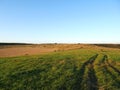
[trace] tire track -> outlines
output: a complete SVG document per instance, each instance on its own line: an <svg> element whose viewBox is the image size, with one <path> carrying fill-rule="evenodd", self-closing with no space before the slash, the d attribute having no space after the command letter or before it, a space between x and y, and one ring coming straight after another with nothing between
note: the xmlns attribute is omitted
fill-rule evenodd
<svg viewBox="0 0 120 90"><path fill-rule="evenodd" d="M101 58L100 66L102 67L100 67L102 71L104 76L103 79L105 81L104 85L105 83L104 89L106 90L110 90L108 89L109 87L107 85L109 81L109 79L107 75L108 74L112 73L109 71L108 70L106 63L108 57L106 56L108 55L104 55L102 59Z"/></svg>
<svg viewBox="0 0 120 90"><path fill-rule="evenodd" d="M108 66L110 67L116 72L120 75L120 72L117 68L112 65L107 61Z"/></svg>
<svg viewBox="0 0 120 90"><path fill-rule="evenodd" d="M115 81L114 86L118 88L120 88L120 84L119 86L120 82L115 75L111 72L110 73L110 69L109 71L107 67L105 67L106 74L107 72L114 81Z"/></svg>
<svg viewBox="0 0 120 90"><path fill-rule="evenodd" d="M96 59L98 55L98 54L93 58L91 59L88 65L88 70L87 75L88 73L87 84L87 90L98 90L98 82L95 72L94 68L94 64L93 64Z"/></svg>
<svg viewBox="0 0 120 90"><path fill-rule="evenodd" d="M89 64L90 65L92 66L88 68L90 70L87 72L88 76L88 80L86 80L90 82L87 84L87 88L90 88L87 90L99 90L95 87L98 87L97 80L94 69L94 65L93 64L98 55L97 53L96 55L95 55L90 58L89 57L89 61L88 59L85 63L84 62L80 70L78 71L77 76L77 80L74 86L74 89L72 90L83 90L82 87L82 81L83 81L86 68Z"/></svg>
<svg viewBox="0 0 120 90"><path fill-rule="evenodd" d="M116 72L119 74L120 74L119 70L110 64L108 60L108 56L106 55L104 55L102 60L101 61L101 66L103 63L103 72L106 78L105 79L106 85L109 81L108 77L107 79L106 73L109 74L113 81L114 80L115 81L114 85L115 87L120 88L120 84L119 86L120 81L116 78L118 77L116 76L107 68L110 67ZM104 88L107 89L108 89L108 87Z"/></svg>
<svg viewBox="0 0 120 90"><path fill-rule="evenodd" d="M88 83L87 81L88 90L98 90L98 82L95 72L93 63L91 64L90 65L88 69L88 80L87 78Z"/></svg>
<svg viewBox="0 0 120 90"><path fill-rule="evenodd" d="M103 60L104 64L105 63L110 67L116 72L120 75L120 71L115 67L109 63L108 58L108 56L106 55L104 55Z"/></svg>

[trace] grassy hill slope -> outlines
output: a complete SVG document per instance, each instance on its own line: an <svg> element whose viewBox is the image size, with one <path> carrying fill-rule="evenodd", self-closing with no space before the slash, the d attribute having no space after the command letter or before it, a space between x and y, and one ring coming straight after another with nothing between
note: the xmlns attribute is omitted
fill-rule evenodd
<svg viewBox="0 0 120 90"><path fill-rule="evenodd" d="M70 50L66 51L54 52L49 54L32 56L10 57L12 58L0 58L0 90L119 90L120 88L119 84L120 82L120 50L114 49L103 49L105 50L97 49L88 49L82 48L84 49Z"/></svg>

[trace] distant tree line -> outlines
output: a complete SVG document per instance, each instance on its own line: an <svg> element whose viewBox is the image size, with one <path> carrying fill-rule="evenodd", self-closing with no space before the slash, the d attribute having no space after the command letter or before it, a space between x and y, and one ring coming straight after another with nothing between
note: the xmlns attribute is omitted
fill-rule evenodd
<svg viewBox="0 0 120 90"><path fill-rule="evenodd" d="M113 48L120 48L120 44L95 44L96 46L100 46Z"/></svg>
<svg viewBox="0 0 120 90"><path fill-rule="evenodd" d="M33 44L25 43L0 43L0 45L31 45Z"/></svg>

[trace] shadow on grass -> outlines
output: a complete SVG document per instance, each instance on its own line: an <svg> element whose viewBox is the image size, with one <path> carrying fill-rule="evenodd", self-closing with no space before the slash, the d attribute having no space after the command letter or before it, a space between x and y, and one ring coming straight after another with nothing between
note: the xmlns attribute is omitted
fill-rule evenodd
<svg viewBox="0 0 120 90"><path fill-rule="evenodd" d="M7 79L4 81L7 81L5 88L8 90L11 88L16 87L17 89L21 88L17 86L20 86L17 84L21 84L22 85L21 89L26 90L28 86L29 87L32 89L36 89L36 84L37 82L40 78L39 74L40 76L40 72L42 72L42 70L38 69L33 69L35 70L26 71L14 74L13 75L9 75Z"/></svg>
<svg viewBox="0 0 120 90"><path fill-rule="evenodd" d="M32 90L30 89L35 90L39 89L46 86L43 84L47 82L48 81L44 81L46 78L46 76L42 77L41 78L41 74L45 74L49 68L50 67L49 65L47 70L47 68L35 68L27 71L15 72L11 72L7 75L5 79L3 79L1 83L5 86L1 87L4 89L2 90L14 90L12 89L19 90ZM43 82L41 85L41 81L39 80L43 79Z"/></svg>

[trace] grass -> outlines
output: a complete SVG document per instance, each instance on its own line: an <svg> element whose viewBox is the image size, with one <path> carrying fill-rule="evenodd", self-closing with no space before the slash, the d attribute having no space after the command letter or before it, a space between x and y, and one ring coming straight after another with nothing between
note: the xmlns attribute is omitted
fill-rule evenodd
<svg viewBox="0 0 120 90"><path fill-rule="evenodd" d="M28 56L15 57L7 58L0 58L0 90L120 90L120 85L119 87L120 81L120 51L117 49L105 49L101 51L100 49L80 49L76 50L71 50L58 52L54 52L49 54L44 55Z"/></svg>

